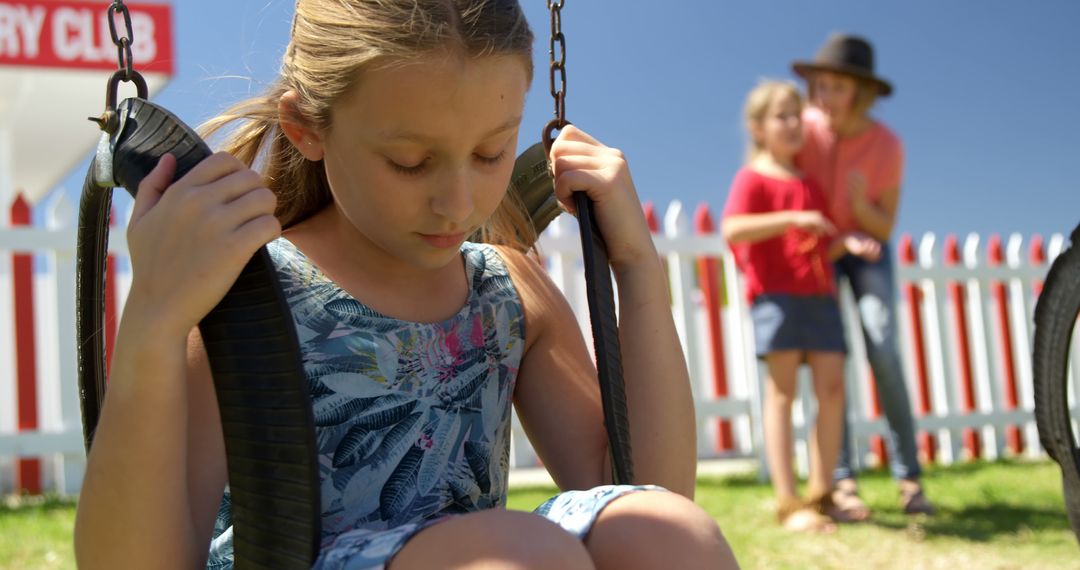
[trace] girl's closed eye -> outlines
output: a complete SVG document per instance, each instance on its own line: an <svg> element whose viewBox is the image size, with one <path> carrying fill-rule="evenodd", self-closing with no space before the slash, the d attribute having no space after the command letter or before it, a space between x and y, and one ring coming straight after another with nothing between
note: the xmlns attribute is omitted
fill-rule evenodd
<svg viewBox="0 0 1080 570"><path fill-rule="evenodd" d="M429 157L426 157L419 161L414 161L400 160L388 157L385 157L386 162L392 169L401 174L407 176L416 176L422 174L427 168ZM503 161L507 153L505 147L502 150L492 154L481 152L474 153L475 160L484 165L496 165Z"/></svg>
<svg viewBox="0 0 1080 570"><path fill-rule="evenodd" d="M401 174L408 176L414 176L422 174L425 171L428 160L427 156L418 162L414 161L398 161L388 157L386 157L386 162L392 169Z"/></svg>
<svg viewBox="0 0 1080 570"><path fill-rule="evenodd" d="M503 160L506 154L506 150L505 148L494 155L488 155L484 153L475 153L474 155L477 160L483 164L492 165L497 164Z"/></svg>

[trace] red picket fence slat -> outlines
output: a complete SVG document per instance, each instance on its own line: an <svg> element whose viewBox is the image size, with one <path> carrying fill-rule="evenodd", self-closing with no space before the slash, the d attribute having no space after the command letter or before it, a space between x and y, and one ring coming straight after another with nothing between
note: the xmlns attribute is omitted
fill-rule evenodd
<svg viewBox="0 0 1080 570"><path fill-rule="evenodd" d="M960 408L963 413L970 414L976 409L975 399L974 380L967 312L967 297L963 282L951 279L947 285L954 318L955 333L958 363L960 388ZM944 265L951 268L960 264L960 255L957 237L950 233L945 239ZM981 457L981 446L978 432L972 428L964 428L963 433L963 441L969 457L973 459Z"/></svg>
<svg viewBox="0 0 1080 570"><path fill-rule="evenodd" d="M38 431L38 409L35 323L33 281L33 255L28 253L13 253L12 258L15 331L17 426L19 432ZM42 490L41 458L18 458L16 470L16 490L32 494L40 494ZM31 207L20 193L10 208L11 227L29 227L32 223Z"/></svg>
<svg viewBox="0 0 1080 570"><path fill-rule="evenodd" d="M1001 361L1003 382L1004 409L1010 411L1015 410L1018 406L1018 395L1015 363L1013 353L1013 342L1007 290L1005 281L996 279L990 284L999 331L1000 344L999 349ZM1004 255L1000 236L995 234L990 237L988 244L988 266L999 267L1004 263ZM1020 428L1014 424L1006 426L1006 439L1010 450L1017 455L1023 452L1023 441Z"/></svg>
<svg viewBox="0 0 1080 570"><path fill-rule="evenodd" d="M710 351L710 368L712 373L715 395L720 398L727 398L729 393L725 364L724 335L720 319L723 302L722 293L722 282L717 261L715 257L699 257L697 262L699 285L704 297L708 335L707 344ZM731 420L720 418L717 427L717 451L726 452L734 450L734 441ZM695 232L700 235L710 235L716 233L712 217L705 204L701 204L695 212L694 221Z"/></svg>
<svg viewBox="0 0 1080 570"><path fill-rule="evenodd" d="M919 417L925 417L932 411L926 348L922 315L923 297L921 289L916 282L908 281L902 286L908 306L912 335L912 347L916 378L916 410ZM936 443L934 435L924 430L917 435L919 446L927 462L934 463L936 456ZM916 262L913 239L911 235L905 233L900 240L900 264L904 266L913 266Z"/></svg>

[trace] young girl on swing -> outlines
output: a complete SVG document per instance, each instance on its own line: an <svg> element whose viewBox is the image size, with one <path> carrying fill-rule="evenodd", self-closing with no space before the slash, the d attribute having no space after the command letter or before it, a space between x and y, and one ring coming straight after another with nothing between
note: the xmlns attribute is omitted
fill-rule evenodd
<svg viewBox="0 0 1080 570"><path fill-rule="evenodd" d="M219 300L255 250L267 242L298 330L317 428L322 498L322 545L316 568L716 568L736 563L714 520L692 502L695 474L693 403L659 264L623 155L572 126L562 129L551 150L558 199L570 209L572 191L589 192L620 291L620 329L637 480L650 486L612 486L595 369L570 307L519 239L511 200L504 199L514 161L525 95L531 79L531 33L516 0L299 0L280 78L265 96L239 105L209 126L243 120L219 152L170 185L175 160L166 155L140 187L128 232L135 277L122 319L107 397L89 461L76 524L76 552L81 568L232 567L224 445L207 360L195 325ZM505 510L511 402L562 493L532 514ZM351 429L373 418L358 402L375 398L395 421L363 434ZM466 242L478 230L498 246Z"/></svg>
<svg viewBox="0 0 1080 570"><path fill-rule="evenodd" d="M845 344L830 257L846 253L872 258L879 254L874 241L859 234L838 236L825 212L825 199L817 185L794 167L794 158L804 142L801 122L802 100L794 84L764 81L747 96L745 118L751 141L748 162L736 175L725 205L722 230L745 277L755 335L756 353L767 365L763 417L767 460L776 497L778 521L787 529L797 531L830 532L836 528L825 514L829 506L831 484L830 473L838 455L844 396L843 371ZM818 412L811 440L808 500L798 496L792 461L792 404L796 394L796 371L804 361L811 367Z"/></svg>

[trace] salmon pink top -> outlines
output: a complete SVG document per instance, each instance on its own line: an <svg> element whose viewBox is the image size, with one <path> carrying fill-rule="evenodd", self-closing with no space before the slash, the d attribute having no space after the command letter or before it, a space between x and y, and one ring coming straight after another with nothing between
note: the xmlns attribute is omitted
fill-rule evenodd
<svg viewBox="0 0 1080 570"><path fill-rule="evenodd" d="M855 136L839 138L828 127L823 113L818 108L808 107L803 114L805 137L804 147L796 157L796 165L810 178L817 182L825 195L829 205L829 215L840 232L858 231L862 230L855 219L850 202L850 187L851 173L860 173L867 183L867 196L872 203L878 204L884 191L890 188L897 188L901 185L903 162L903 149L900 139L884 124L874 121L869 129Z"/></svg>

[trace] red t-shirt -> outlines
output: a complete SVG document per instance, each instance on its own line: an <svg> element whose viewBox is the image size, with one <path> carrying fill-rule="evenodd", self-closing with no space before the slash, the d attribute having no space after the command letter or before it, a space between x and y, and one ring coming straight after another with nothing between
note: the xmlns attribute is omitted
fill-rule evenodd
<svg viewBox="0 0 1080 570"><path fill-rule="evenodd" d="M761 293L780 293L798 295L832 295L836 292L832 266L828 259L829 236L818 236L792 226L778 236L752 243L746 242L731 245L737 264L744 274L747 286L747 297L751 302ZM826 212L826 201L820 189L809 179L780 179L761 174L745 166L735 175L722 216L757 214L786 210L814 210Z"/></svg>

